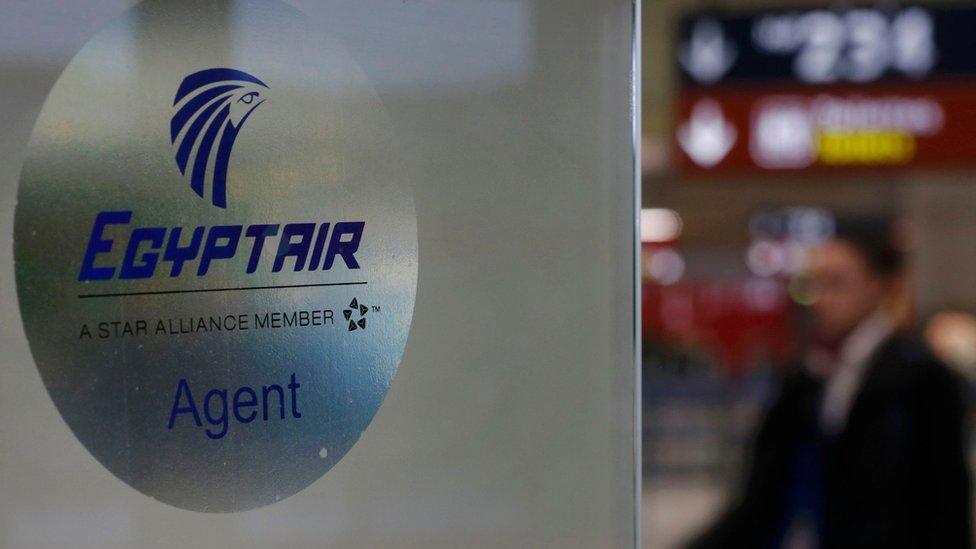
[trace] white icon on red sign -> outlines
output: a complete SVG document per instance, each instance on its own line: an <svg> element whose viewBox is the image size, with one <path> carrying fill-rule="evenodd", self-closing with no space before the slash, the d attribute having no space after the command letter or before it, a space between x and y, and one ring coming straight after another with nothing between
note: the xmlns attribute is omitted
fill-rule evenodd
<svg viewBox="0 0 976 549"><path fill-rule="evenodd" d="M812 164L815 159L814 131L809 108L801 102L784 100L782 101L768 101L760 104L753 113L752 128L750 140L750 153L755 163L762 168L773 169L795 169L804 168Z"/></svg>
<svg viewBox="0 0 976 549"><path fill-rule="evenodd" d="M689 120L680 126L677 133L678 143L691 160L701 168L710 168L715 166L727 156L736 142L737 132L733 124L725 118L720 105L716 101L709 99L702 99L694 105Z"/></svg>

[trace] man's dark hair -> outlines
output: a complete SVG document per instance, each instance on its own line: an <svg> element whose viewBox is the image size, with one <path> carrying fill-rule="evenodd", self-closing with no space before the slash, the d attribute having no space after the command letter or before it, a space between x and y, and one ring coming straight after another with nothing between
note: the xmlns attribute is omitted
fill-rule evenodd
<svg viewBox="0 0 976 549"><path fill-rule="evenodd" d="M835 221L834 238L852 246L862 255L871 271L876 275L884 277L892 277L901 273L905 260L903 251L895 240L894 225L889 219L877 218L840 218Z"/></svg>

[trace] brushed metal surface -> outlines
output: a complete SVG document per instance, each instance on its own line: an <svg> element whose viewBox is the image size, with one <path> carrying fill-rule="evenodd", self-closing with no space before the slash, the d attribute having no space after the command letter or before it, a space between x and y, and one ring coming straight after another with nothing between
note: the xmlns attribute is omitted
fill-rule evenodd
<svg viewBox="0 0 976 549"><path fill-rule="evenodd" d="M15 291L12 236L17 187L34 123L58 76L83 45L133 4L107 0L77 3L35 2L5 5L0 24L0 119L7 127L0 144L0 359L0 491L11 496L0 499L0 547L449 547L629 547L635 545L634 374L634 179L632 67L633 5L628 1L455 1L291 2L317 32L349 53L386 112L398 148L390 160L403 185L414 194L418 241L416 301L409 335L397 375L376 417L344 458L316 482L280 502L244 512L216 514L187 511L157 502L120 482L74 436L51 399L30 354ZM241 131L231 164L235 171L254 161L260 124L272 124L272 94ZM202 208L201 200L175 180L172 187L184 193L154 215L172 215L184 205ZM159 158L142 159L172 171L171 145L162 131ZM249 44L226 38L226 54L236 59L254 56Z"/></svg>
<svg viewBox="0 0 976 549"><path fill-rule="evenodd" d="M238 511L279 501L317 480L346 454L374 417L396 373L409 329L416 286L417 244L412 192L397 166L398 146L385 110L359 67L342 47L321 37L298 10L277 2L149 1L135 7L98 32L71 61L48 96L31 137L18 191L14 245L20 307L35 363L59 411L77 437L110 472L143 493L182 508L205 511ZM227 207L218 207L194 193L178 171L170 141L170 117L195 95L172 104L184 76L215 67L242 67L268 85L243 87L228 98L228 109L247 106L240 100L254 88L261 94L254 107L229 118L241 131L228 172ZM284 260L278 273L272 271L286 223L312 223L317 231L305 241L317 243L323 222L336 231L338 222L365 222L353 269L340 256L327 271L308 254ZM233 258L212 261L205 275L201 250L174 276L162 252L175 227L182 227L180 245L189 247L193 230L205 227L198 249L207 247L212 227L275 223L277 232L256 249L255 239L241 235ZM167 231L155 250L148 241L139 247L135 265L157 262L152 277L122 280L122 266L135 226ZM112 280L80 280L90 238L113 243L91 265L115 270ZM110 225L96 236L91 228L100 212L131 212L131 223ZM326 260L336 232L325 234L321 255ZM261 258L253 273L246 272L255 248ZM342 317L356 299L356 316ZM233 45L247 43L244 53Z"/></svg>

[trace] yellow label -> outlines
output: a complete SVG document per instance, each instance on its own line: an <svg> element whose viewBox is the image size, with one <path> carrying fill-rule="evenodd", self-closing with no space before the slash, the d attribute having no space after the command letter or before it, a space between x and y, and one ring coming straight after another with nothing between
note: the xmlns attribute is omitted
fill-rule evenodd
<svg viewBox="0 0 976 549"><path fill-rule="evenodd" d="M903 164L909 161L914 157L916 149L916 141L914 136L908 133L892 131L859 131L855 132L821 132L818 141L818 158L825 165L856 165Z"/></svg>

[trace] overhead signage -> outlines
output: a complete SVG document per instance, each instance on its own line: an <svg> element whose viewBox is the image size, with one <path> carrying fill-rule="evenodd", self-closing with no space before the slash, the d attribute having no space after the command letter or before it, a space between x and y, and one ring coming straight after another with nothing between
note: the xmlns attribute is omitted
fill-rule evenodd
<svg viewBox="0 0 976 549"><path fill-rule="evenodd" d="M976 6L957 5L882 5L870 7L716 11L699 12L683 18L679 30L677 58L685 85L703 87L776 81L807 85L904 81L909 82L940 77L976 76L976 57L970 54L976 47Z"/></svg>
<svg viewBox="0 0 976 549"><path fill-rule="evenodd" d="M301 13L279 2L172 2L152 0L139 5L93 37L66 68L49 95L33 132L19 186L14 238L17 289L24 326L39 373L55 405L80 442L114 475L140 492L171 505L196 511L233 512L270 504L297 493L332 469L360 438L379 409L396 374L410 328L417 278L417 235L412 190L398 161L398 140L380 99L344 47L305 24Z"/></svg>
<svg viewBox="0 0 976 549"><path fill-rule="evenodd" d="M970 166L976 163L976 143L969 136L976 122L976 97L970 87L947 85L910 87L897 91L860 88L855 91L846 87L816 91L799 89L780 93L759 93L749 90L727 91L721 94L686 93L678 101L676 141L679 166L687 172L744 171L783 172L812 169L937 167Z"/></svg>

